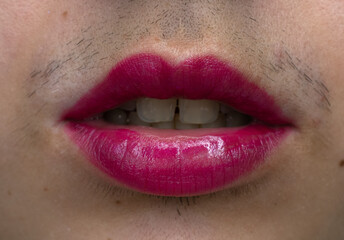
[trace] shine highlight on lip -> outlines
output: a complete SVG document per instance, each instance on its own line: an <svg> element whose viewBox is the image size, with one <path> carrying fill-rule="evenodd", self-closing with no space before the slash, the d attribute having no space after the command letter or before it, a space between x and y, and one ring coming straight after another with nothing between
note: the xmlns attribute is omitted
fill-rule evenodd
<svg viewBox="0 0 344 240"><path fill-rule="evenodd" d="M66 132L93 164L117 182L131 189L150 194L170 196L189 196L209 193L229 187L238 179L247 175L264 162L269 155L290 132L292 125L275 103L273 99L256 85L244 78L242 74L229 65L212 56L197 57L188 59L177 65L172 65L159 56L148 54L138 54L123 60L114 67L103 82L93 88L70 109L65 112L61 119L66 122ZM123 103L143 97L161 99L177 98L214 100L228 105L243 113L250 115L257 120L246 126L233 128L219 128L184 130L164 130L147 127L98 124L94 121L90 121L86 119L119 106Z"/></svg>

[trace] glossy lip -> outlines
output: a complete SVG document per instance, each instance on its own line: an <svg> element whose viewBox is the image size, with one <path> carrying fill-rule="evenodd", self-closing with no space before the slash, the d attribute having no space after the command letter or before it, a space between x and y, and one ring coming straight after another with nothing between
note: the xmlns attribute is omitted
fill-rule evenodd
<svg viewBox="0 0 344 240"><path fill-rule="evenodd" d="M199 57L187 59L179 65L173 66L166 61L162 57L150 54L138 54L122 61L112 70L103 82L96 86L63 115L61 119L68 122L66 126L66 132L88 157L93 164L109 176L125 186L138 191L151 194L171 196L188 196L208 193L219 190L231 185L241 177L247 175L259 166L289 133L293 126L277 106L272 98L257 86L244 78L242 74L227 64L211 56ZM163 99L175 97L180 97L192 99L208 99L221 101L266 123L255 123L245 127L232 129L228 128L192 130L159 130L142 127L124 127L118 126L100 127L83 120L94 115L116 107L122 103L140 97L146 97Z"/></svg>

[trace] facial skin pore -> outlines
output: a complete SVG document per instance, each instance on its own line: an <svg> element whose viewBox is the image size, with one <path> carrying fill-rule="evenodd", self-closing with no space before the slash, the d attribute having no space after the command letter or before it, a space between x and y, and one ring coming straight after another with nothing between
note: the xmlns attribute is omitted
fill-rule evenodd
<svg viewBox="0 0 344 240"><path fill-rule="evenodd" d="M105 0L66 1L2 0L0 7L0 119L0 239L183 239L344 239L344 163L344 104L342 100L344 93L343 70L344 58L344 2L340 0L244 0L191 1ZM272 156L260 172L241 185L205 196L179 198L150 196L118 187L92 166L71 142L63 130L63 124L58 121L63 112L72 106L90 89L103 80L109 70L124 58L141 52L157 54L176 64L192 56L212 55L229 63L244 73L250 80L269 93L295 125L295 131Z"/></svg>

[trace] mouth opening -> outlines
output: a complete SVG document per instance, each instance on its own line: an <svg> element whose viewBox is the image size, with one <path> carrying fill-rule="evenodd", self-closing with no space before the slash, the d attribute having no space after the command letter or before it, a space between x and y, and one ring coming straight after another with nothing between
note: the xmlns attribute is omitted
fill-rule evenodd
<svg viewBox="0 0 344 240"><path fill-rule="evenodd" d="M144 98L140 98L126 102L117 107L96 115L90 118L85 119L84 121L94 121L103 122L103 124L119 126L139 126L150 127L160 129L168 129L183 130L205 128L232 128L245 126L258 121L250 116L240 112L221 102L203 99L201 100L194 100L179 98L164 99Z"/></svg>

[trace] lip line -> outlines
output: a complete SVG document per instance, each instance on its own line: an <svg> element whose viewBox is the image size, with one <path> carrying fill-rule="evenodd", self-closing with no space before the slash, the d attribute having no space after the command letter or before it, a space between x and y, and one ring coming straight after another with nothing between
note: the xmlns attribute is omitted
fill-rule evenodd
<svg viewBox="0 0 344 240"><path fill-rule="evenodd" d="M292 130L293 124L282 113L271 97L257 86L245 79L243 75L229 65L218 60L212 56L199 57L188 59L176 66L172 66L159 56L148 54L138 54L123 60L112 70L102 83L93 88L86 94L70 109L63 114L61 121L66 122L65 131L93 164L117 182L135 190L146 193L170 196L188 196L208 193L222 189L232 184L241 177L247 175L264 162L270 154ZM209 99L223 102L266 123L247 126L239 129L221 129L216 136L211 129L204 130L205 134L193 137L185 131L175 131L185 136L181 138L175 136L169 137L162 136L169 130L136 130L132 128L124 129L119 127L115 129L101 128L89 125L84 119L93 115L115 107L122 103L139 97L168 98L177 96L193 99Z"/></svg>

